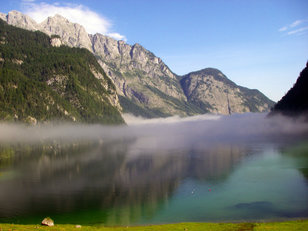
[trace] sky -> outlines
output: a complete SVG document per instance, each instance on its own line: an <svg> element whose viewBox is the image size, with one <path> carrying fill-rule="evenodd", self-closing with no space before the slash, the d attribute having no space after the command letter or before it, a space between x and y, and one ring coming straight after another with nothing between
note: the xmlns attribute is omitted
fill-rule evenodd
<svg viewBox="0 0 308 231"><path fill-rule="evenodd" d="M229 79L242 86L259 90L271 99L277 101L291 88L308 60L308 0L185 0L89 0L85 1L21 0L0 0L0 12L7 13L12 10L18 10L30 16L38 22L57 13L67 18L71 21L83 25L90 34L101 33L125 41L129 44L139 43L164 61L175 74L182 75L209 67L217 68L225 74Z"/></svg>

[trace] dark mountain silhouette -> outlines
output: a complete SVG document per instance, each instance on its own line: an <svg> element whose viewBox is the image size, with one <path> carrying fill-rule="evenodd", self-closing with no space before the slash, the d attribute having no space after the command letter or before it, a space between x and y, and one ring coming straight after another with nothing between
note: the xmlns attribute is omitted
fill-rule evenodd
<svg viewBox="0 0 308 231"><path fill-rule="evenodd" d="M308 118L308 62L307 62L305 67L300 74L296 82L293 87L289 90L285 96L283 96L281 100L275 105L270 114L271 115L279 113L284 115L291 116L305 116L307 120Z"/></svg>

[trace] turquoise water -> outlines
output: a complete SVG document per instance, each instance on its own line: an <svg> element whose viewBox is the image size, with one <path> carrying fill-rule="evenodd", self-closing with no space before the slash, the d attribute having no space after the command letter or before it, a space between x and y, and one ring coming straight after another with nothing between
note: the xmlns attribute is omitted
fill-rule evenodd
<svg viewBox="0 0 308 231"><path fill-rule="evenodd" d="M140 140L134 139L108 142L69 143L27 144L0 144L0 222L29 223L39 223L46 216L50 216L58 223L125 225L181 222L188 221L229 221L274 220L308 217L308 144L303 140L288 142L277 142L241 144L218 144L208 147L204 145L193 146L187 149L149 147L136 145Z"/></svg>
<svg viewBox="0 0 308 231"><path fill-rule="evenodd" d="M149 220L156 222L162 222L198 221L230 221L274 219L302 216L307 215L307 207L308 203L307 190L307 181L298 170L296 160L288 156L284 156L275 150L267 150L254 156L247 157L240 163L235 168L224 181L214 181L210 182L189 178L183 181L172 198L166 204L164 210Z"/></svg>

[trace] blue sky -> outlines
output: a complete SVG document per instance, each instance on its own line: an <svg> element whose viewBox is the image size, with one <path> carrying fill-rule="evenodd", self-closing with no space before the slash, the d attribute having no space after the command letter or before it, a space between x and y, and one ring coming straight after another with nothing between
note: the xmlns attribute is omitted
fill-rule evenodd
<svg viewBox="0 0 308 231"><path fill-rule="evenodd" d="M308 0L302 0L98 0L76 1L0 0L0 12L7 13L12 10L17 10L30 15L38 21L50 14L59 13L68 18L72 14L70 19L84 25L90 33L100 32L120 39L124 39L130 44L139 43L159 57L177 74L181 75L208 67L218 68L229 78L236 83L246 87L258 89L270 98L276 101L280 99L293 85L308 59Z"/></svg>

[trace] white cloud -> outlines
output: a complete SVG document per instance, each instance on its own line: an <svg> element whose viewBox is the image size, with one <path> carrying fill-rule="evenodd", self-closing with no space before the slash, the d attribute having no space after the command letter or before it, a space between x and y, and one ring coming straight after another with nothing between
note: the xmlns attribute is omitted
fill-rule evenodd
<svg viewBox="0 0 308 231"><path fill-rule="evenodd" d="M31 0L23 0L22 3L23 13L27 14L32 18L39 23L43 21L48 17L57 14L61 15L66 18L73 23L77 23L85 27L86 31L91 34L100 33L118 39L126 40L125 36L118 33L112 31L112 23L106 18L93 11L87 7L83 5L56 3L51 4L43 2L39 3L35 3L35 1Z"/></svg>
<svg viewBox="0 0 308 231"><path fill-rule="evenodd" d="M178 116L174 116L163 118L151 118L153 119L144 118L140 116L135 116L131 114L127 113L126 113L122 115L122 116L127 124L130 125L137 125L156 124L170 124L187 122L200 121L217 120L221 118L221 116L219 115L206 114L193 116L188 117L184 117L182 118Z"/></svg>
<svg viewBox="0 0 308 231"><path fill-rule="evenodd" d="M304 22L304 20L297 20L293 22L290 26L292 28L297 26Z"/></svg>
<svg viewBox="0 0 308 231"><path fill-rule="evenodd" d="M113 38L117 40L122 40L126 41L126 37L118 33L110 33L106 34L106 35Z"/></svg>
<svg viewBox="0 0 308 231"><path fill-rule="evenodd" d="M306 26L299 28L297 27L302 24L307 24L308 20L297 20L292 23L279 29L278 31L281 32L286 32L287 35L301 34L305 33L306 30L308 30L308 27ZM296 29L297 28L299 29Z"/></svg>
<svg viewBox="0 0 308 231"><path fill-rule="evenodd" d="M287 30L289 28L285 26L281 28L280 27L279 31L282 32Z"/></svg>
<svg viewBox="0 0 308 231"><path fill-rule="evenodd" d="M297 34L298 34L307 30L308 30L308 27L304 27L291 31L288 32L288 35Z"/></svg>

